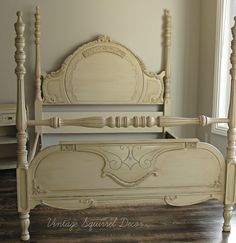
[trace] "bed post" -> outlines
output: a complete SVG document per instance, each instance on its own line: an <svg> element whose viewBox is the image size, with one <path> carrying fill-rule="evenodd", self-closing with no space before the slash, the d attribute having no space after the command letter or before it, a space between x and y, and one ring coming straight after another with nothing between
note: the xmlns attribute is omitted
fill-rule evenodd
<svg viewBox="0 0 236 243"><path fill-rule="evenodd" d="M171 17L169 11L170 10L165 10L165 16L164 14L165 19L164 38L164 58L165 78L165 82L164 105L164 116L169 116L171 112L171 94L170 85L171 73L170 58L171 38Z"/></svg>
<svg viewBox="0 0 236 243"><path fill-rule="evenodd" d="M42 119L42 104L41 85L41 74L40 47L40 15L39 8L37 5L36 9L35 18L35 48L36 52L35 57L35 120L39 120ZM42 135L41 137L42 131L42 127L38 126L35 127L36 133L40 134L40 139L42 139Z"/></svg>
<svg viewBox="0 0 236 243"><path fill-rule="evenodd" d="M229 121L228 125L229 127L227 135L228 142L227 149L226 166L227 164L226 185L225 203L224 208L224 220L223 231L229 232L231 228L230 225L230 221L232 216L233 206L235 202L236 196L236 186L235 182L236 178L236 148L235 144L236 138L236 17L234 18L235 22L232 31L233 39L231 43L231 47L232 51L230 59L231 61L232 67L230 71L231 77L231 88L230 103L228 115Z"/></svg>
<svg viewBox="0 0 236 243"><path fill-rule="evenodd" d="M24 76L26 71L24 65L26 57L24 50L25 43L24 34L25 25L22 19L22 12L18 11L17 14L17 21L15 25L16 36L15 41L16 50L15 55L15 60L17 65L15 71L17 78L17 106L16 117L17 139L18 144L17 149L17 193L18 209L20 221L21 229L21 240L29 240L29 235L28 228L30 223L29 218L29 211L28 188L28 171L27 152L26 145L27 137L26 135L27 121L25 103L24 80Z"/></svg>

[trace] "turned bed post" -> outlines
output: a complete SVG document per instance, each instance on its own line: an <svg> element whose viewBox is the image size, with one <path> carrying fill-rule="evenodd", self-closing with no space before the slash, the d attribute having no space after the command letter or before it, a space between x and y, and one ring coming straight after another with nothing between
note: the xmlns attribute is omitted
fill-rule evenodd
<svg viewBox="0 0 236 243"><path fill-rule="evenodd" d="M226 181L226 193L225 197L224 216L224 222L223 231L229 232L231 227L230 226L230 221L232 216L233 206L235 202L236 196L236 181L235 183L236 177L236 148L235 144L236 138L236 17L234 18L235 22L232 31L233 39L231 43L231 47L232 51L230 59L232 66L230 71L231 77L231 86L230 103L228 115L229 123L228 121L229 130L228 128L227 138L228 142L227 149L226 166L227 164Z"/></svg>
<svg viewBox="0 0 236 243"><path fill-rule="evenodd" d="M17 14L17 21L15 25L16 36L15 41L16 50L15 55L15 60L17 65L15 71L17 78L17 104L16 117L17 139L18 144L17 149L17 193L18 209L20 221L21 229L21 240L29 240L29 235L28 228L30 223L29 218L29 211L28 188L28 172L27 151L26 147L27 135L26 136L27 121L25 103L24 78L26 71L24 65L26 57L24 50L25 42L24 33L25 25L22 19L22 12L18 11Z"/></svg>
<svg viewBox="0 0 236 243"><path fill-rule="evenodd" d="M164 14L165 19L164 38L164 60L165 76L165 80L164 78L165 83L164 102L164 116L169 116L171 112L171 91L170 87L171 71L170 58L171 52L170 54L171 48L171 17L169 11L170 10L165 10L165 16Z"/></svg>
<svg viewBox="0 0 236 243"><path fill-rule="evenodd" d="M35 52L36 50L35 57L35 108L35 120L43 119L42 118L42 104L41 85L41 70L40 51L40 13L38 5L36 8L35 19ZM36 137L40 137L41 140L42 138L41 133L42 135L42 127L36 125L35 130L37 134L39 134L41 135Z"/></svg>
<svg viewBox="0 0 236 243"><path fill-rule="evenodd" d="M34 108L35 120L39 120L42 119L42 106L43 100L42 102L41 87L41 74L40 53L40 15L39 8L37 5L36 9L35 18L35 33L34 31L35 39L35 93ZM37 151L40 147L42 143L42 127L40 126L35 126L36 137L35 138L33 146L30 152L28 157L28 161L31 162L35 155Z"/></svg>

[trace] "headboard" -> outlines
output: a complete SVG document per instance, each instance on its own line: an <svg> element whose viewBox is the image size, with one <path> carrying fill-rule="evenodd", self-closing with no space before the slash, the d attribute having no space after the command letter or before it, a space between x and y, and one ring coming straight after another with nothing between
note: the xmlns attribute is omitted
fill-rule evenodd
<svg viewBox="0 0 236 243"><path fill-rule="evenodd" d="M65 109L67 110L66 117L73 118L80 118L88 116L97 116L97 114L103 117L109 116L111 112L104 112L104 110L97 110L89 112L81 112L81 106L102 105L113 105L111 110L119 115L130 117L134 115L140 115L136 108L131 108L127 111L127 105L132 106L139 106L142 114L153 116L170 115L170 40L171 36L170 25L171 18L169 12L165 10L164 19L163 63L164 68L158 73L148 71L143 63L130 49L119 43L112 40L107 36L100 36L94 40L80 46L75 52L68 56L62 64L59 70L47 73L44 77L41 76L40 53L40 16L38 8L35 17L36 71L35 119L40 119L60 115L60 117L65 116ZM44 128L44 132L55 133L78 133L76 132L89 133L92 131L87 128L78 127L74 128L62 128L54 132L52 128ZM132 128L128 129L119 129L119 133L126 132L161 132L161 128ZM63 112L55 111L44 111L43 107L56 106L66 106ZM103 129L93 129L93 133L97 132L101 133L114 132L114 129L105 128ZM80 106L77 111L70 112L67 105L75 105ZM151 110L146 106L156 106L155 110ZM125 111L116 107L126 106ZM39 132L42 132L42 128L36 127Z"/></svg>
<svg viewBox="0 0 236 243"><path fill-rule="evenodd" d="M103 36L93 41L87 43L78 48L72 55L68 56L58 71L47 74L44 79L43 86L43 90L44 104L163 104L163 98L164 88L163 79L165 75L165 70L158 74L146 71L145 67L141 60L133 54L131 50L120 44L111 40L109 37Z"/></svg>

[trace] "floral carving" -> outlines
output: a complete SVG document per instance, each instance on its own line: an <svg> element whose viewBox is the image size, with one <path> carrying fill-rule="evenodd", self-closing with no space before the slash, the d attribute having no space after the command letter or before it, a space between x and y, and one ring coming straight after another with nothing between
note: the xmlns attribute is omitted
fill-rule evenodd
<svg viewBox="0 0 236 243"><path fill-rule="evenodd" d="M44 194L48 192L42 188L39 184L38 185L36 181L34 178L32 185L32 190L33 194L42 194L43 193Z"/></svg>
<svg viewBox="0 0 236 243"><path fill-rule="evenodd" d="M109 52L117 55L123 58L126 55L125 52L121 51L119 48L107 46L97 46L86 50L82 53L85 58L89 56L93 55L100 52Z"/></svg>

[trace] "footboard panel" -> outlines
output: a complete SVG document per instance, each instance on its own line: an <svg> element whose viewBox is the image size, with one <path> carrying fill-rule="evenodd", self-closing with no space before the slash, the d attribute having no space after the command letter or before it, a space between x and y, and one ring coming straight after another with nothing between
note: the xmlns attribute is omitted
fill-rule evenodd
<svg viewBox="0 0 236 243"><path fill-rule="evenodd" d="M224 195L225 165L224 159L220 152L214 147L208 144L200 142L194 139L175 139L163 140L131 142L124 141L118 142L67 142L57 145L49 147L40 152L31 163L29 169L29 189L31 208L40 203L44 203L53 207L76 209L85 208L95 205L99 205L157 203L164 202L175 205L187 205L215 198L222 200Z"/></svg>

